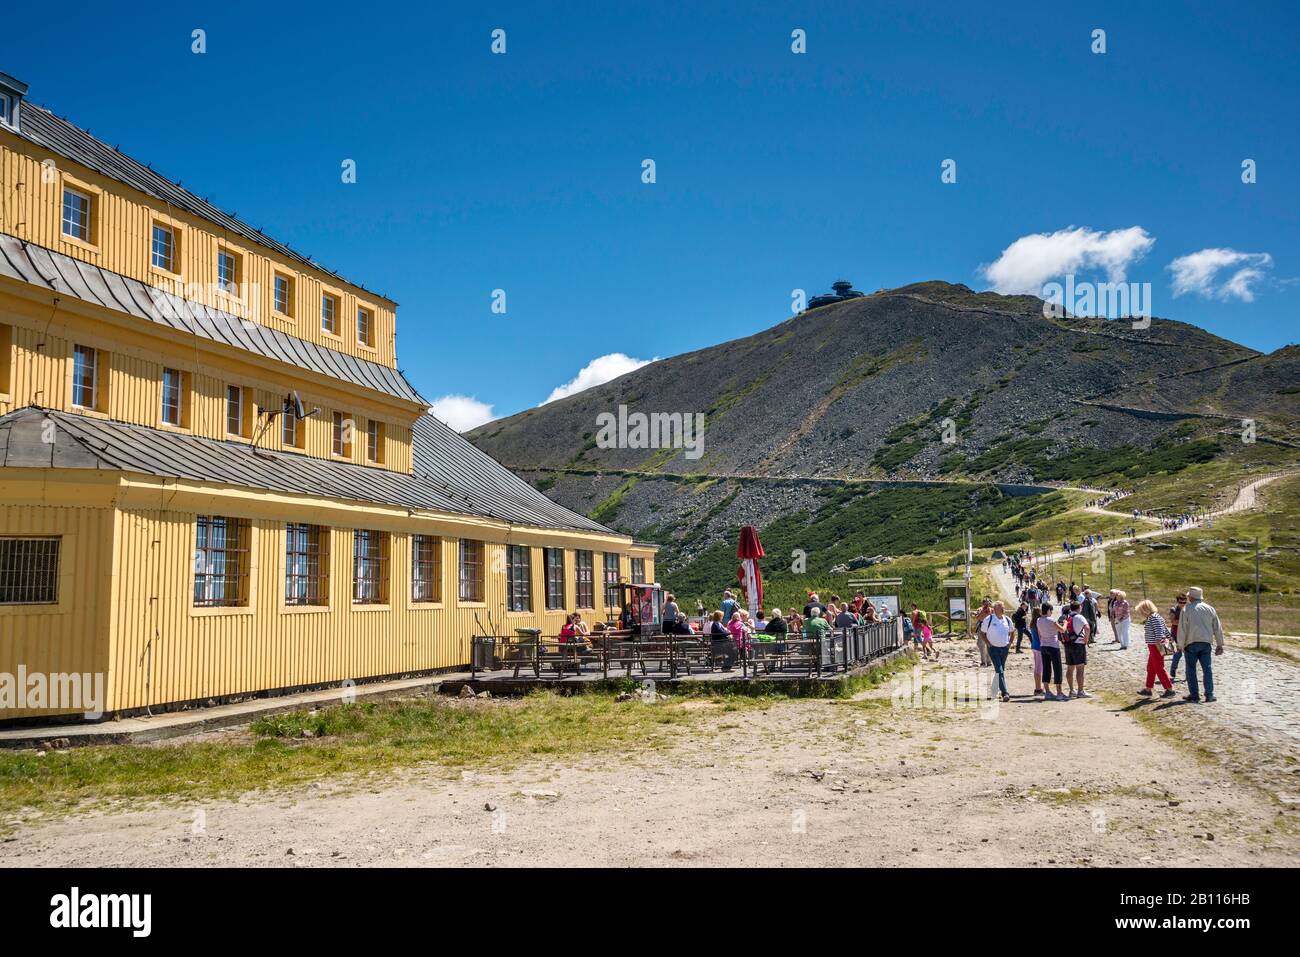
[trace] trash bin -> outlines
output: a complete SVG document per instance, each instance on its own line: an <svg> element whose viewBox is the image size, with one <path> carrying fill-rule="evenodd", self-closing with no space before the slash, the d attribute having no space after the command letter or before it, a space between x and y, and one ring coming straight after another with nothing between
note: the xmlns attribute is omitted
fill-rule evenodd
<svg viewBox="0 0 1300 957"><path fill-rule="evenodd" d="M474 670L491 670L494 665L495 639L491 637L475 636L472 643L472 666Z"/></svg>

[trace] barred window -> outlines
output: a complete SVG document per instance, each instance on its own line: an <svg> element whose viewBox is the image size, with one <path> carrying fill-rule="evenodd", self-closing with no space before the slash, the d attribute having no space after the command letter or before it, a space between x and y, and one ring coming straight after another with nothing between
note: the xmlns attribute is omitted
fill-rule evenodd
<svg viewBox="0 0 1300 957"><path fill-rule="evenodd" d="M162 384L162 419L164 423L175 426L181 426L183 421L183 374L179 370L164 368Z"/></svg>
<svg viewBox="0 0 1300 957"><path fill-rule="evenodd" d="M594 607L593 553L589 550L577 550L575 554L575 607L590 609Z"/></svg>
<svg viewBox="0 0 1300 957"><path fill-rule="evenodd" d="M326 527L299 523L286 524L286 569L285 604L307 606L328 604L329 531Z"/></svg>
<svg viewBox="0 0 1300 957"><path fill-rule="evenodd" d="M152 227L151 249L153 266L171 272L176 272L176 244L175 233L172 228L155 222Z"/></svg>
<svg viewBox="0 0 1300 957"><path fill-rule="evenodd" d="M603 564L604 597L606 607L614 608L619 606L619 591L618 587L619 579L619 557L617 553L605 553Z"/></svg>
<svg viewBox="0 0 1300 957"><path fill-rule="evenodd" d="M515 612L532 612L531 583L531 550L528 546L508 545L507 550L507 610Z"/></svg>
<svg viewBox="0 0 1300 957"><path fill-rule="evenodd" d="M291 280L285 276L277 274L274 277L274 311L284 315L291 315L292 301L292 289Z"/></svg>
<svg viewBox="0 0 1300 957"><path fill-rule="evenodd" d="M546 548L544 552L546 583L546 610L556 610L565 608L565 593L564 550L559 548Z"/></svg>
<svg viewBox="0 0 1300 957"><path fill-rule="evenodd" d="M200 607L229 606L245 606L248 600L248 561L250 530L245 520L215 516L198 516L194 584L194 605Z"/></svg>
<svg viewBox="0 0 1300 957"><path fill-rule="evenodd" d="M485 546L483 542L463 539L459 541L458 594L461 602L484 602L484 566Z"/></svg>
<svg viewBox="0 0 1300 957"><path fill-rule="evenodd" d="M72 403L76 406L89 409L98 408L99 380L99 351L90 347L78 345L74 347L73 389Z"/></svg>
<svg viewBox="0 0 1300 957"><path fill-rule="evenodd" d="M236 256L232 253L223 250L218 252L217 259L217 281L219 289L232 294L237 294L239 278L238 273L238 261Z"/></svg>
<svg viewBox="0 0 1300 957"><path fill-rule="evenodd" d="M645 574L645 559L641 558L633 558L631 561L631 582L641 584L646 583Z"/></svg>
<svg viewBox="0 0 1300 957"><path fill-rule="evenodd" d="M357 529L354 536L353 602L359 604L386 604L388 599L387 584L387 570L389 553L387 533L374 530Z"/></svg>
<svg viewBox="0 0 1300 957"><path fill-rule="evenodd" d="M57 537L45 538L7 538L0 538L0 604L53 604L58 602L59 564L61 540Z"/></svg>
<svg viewBox="0 0 1300 957"><path fill-rule="evenodd" d="M63 234L89 243L91 236L91 198L87 195L71 188L65 188L63 194L63 211L62 222Z"/></svg>
<svg viewBox="0 0 1300 957"><path fill-rule="evenodd" d="M323 330L332 334L337 334L337 311L338 303L336 298L329 294L323 294L322 298L321 319L321 325Z"/></svg>
<svg viewBox="0 0 1300 957"><path fill-rule="evenodd" d="M434 603L442 601L441 588L441 560L442 540L435 536L418 534L412 536L412 603Z"/></svg>

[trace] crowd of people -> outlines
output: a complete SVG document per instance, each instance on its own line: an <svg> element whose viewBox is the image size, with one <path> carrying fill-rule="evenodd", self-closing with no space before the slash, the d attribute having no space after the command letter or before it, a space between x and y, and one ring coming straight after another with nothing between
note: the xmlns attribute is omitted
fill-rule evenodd
<svg viewBox="0 0 1300 957"><path fill-rule="evenodd" d="M1034 660L1034 695L1049 701L1091 697L1084 687L1088 645L1095 643L1100 619L1104 613L1114 636L1110 642L1123 651L1129 648L1133 615L1140 619L1148 655L1145 686L1137 693L1150 698L1157 682L1162 686L1161 697L1173 697L1179 662L1186 660L1187 702L1215 701L1212 658L1224 651L1223 629L1216 610L1204 600L1202 589L1193 587L1178 593L1166 619L1149 598L1132 607L1125 590L1111 589L1102 607L1100 593L1085 584L1059 580L1053 585L1043 580L1023 555L1011 556L1006 564L1014 580L1018 606L1008 617L1004 604L985 598L974 618L981 664L994 666L1002 700L1010 700L1005 679L1005 664L1013 638L1017 654L1027 637ZM1169 669L1165 669L1165 657L1171 657Z"/></svg>

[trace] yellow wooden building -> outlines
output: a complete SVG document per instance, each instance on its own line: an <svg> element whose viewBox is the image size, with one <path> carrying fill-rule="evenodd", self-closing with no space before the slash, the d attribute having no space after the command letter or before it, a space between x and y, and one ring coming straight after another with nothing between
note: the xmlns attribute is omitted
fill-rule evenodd
<svg viewBox="0 0 1300 957"><path fill-rule="evenodd" d="M467 664L471 636L491 618L499 631L528 626L556 634L568 609L599 619L613 612L617 581L654 581L654 550L554 503L428 414L428 404L397 368L394 301L355 284L240 221L27 99L25 85L0 73L0 721L81 713L84 707L12 695L18 675L103 675L106 714L451 668Z"/></svg>

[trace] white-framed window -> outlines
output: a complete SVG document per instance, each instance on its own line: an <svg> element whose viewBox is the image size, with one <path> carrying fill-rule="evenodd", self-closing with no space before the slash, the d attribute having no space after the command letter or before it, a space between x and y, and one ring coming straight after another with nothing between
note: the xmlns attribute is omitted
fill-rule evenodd
<svg viewBox="0 0 1300 957"><path fill-rule="evenodd" d="M332 437L331 450L334 455L347 458L352 458L352 442L354 426L353 418L342 412L334 412L332 416Z"/></svg>
<svg viewBox="0 0 1300 957"><path fill-rule="evenodd" d="M172 273L176 273L176 235L174 229L166 225L155 222L152 227L151 252L152 266Z"/></svg>
<svg viewBox="0 0 1300 957"><path fill-rule="evenodd" d="M441 561L442 541L439 537L421 534L416 534L411 536L412 560L412 603L441 603Z"/></svg>
<svg viewBox="0 0 1300 957"><path fill-rule="evenodd" d="M246 520L216 516L198 516L196 523L196 540L193 603L198 607L244 606L248 604L250 526Z"/></svg>
<svg viewBox="0 0 1300 957"><path fill-rule="evenodd" d="M358 341L366 345L373 345L373 316L370 310L364 307L358 307L357 314L357 337Z"/></svg>
<svg viewBox="0 0 1300 957"><path fill-rule="evenodd" d="M74 349L73 362L72 402L74 406L87 409L99 409L100 371L100 352L89 346L76 345Z"/></svg>
<svg viewBox="0 0 1300 957"><path fill-rule="evenodd" d="M238 295L239 273L239 260L237 255L226 250L219 250L217 254L217 282L219 289L233 295Z"/></svg>
<svg viewBox="0 0 1300 957"><path fill-rule="evenodd" d="M366 456L369 462L378 464L383 462L384 456L384 424L373 419L367 419Z"/></svg>
<svg viewBox="0 0 1300 957"><path fill-rule="evenodd" d="M326 292L322 297L321 318L321 326L323 330L331 334L338 335L338 298Z"/></svg>
<svg viewBox="0 0 1300 957"><path fill-rule="evenodd" d="M564 550L560 548L545 548L544 552L546 591L545 599L547 610L560 610L565 608L565 583Z"/></svg>
<svg viewBox="0 0 1300 957"><path fill-rule="evenodd" d="M226 431L229 435L246 436L245 417L245 397L243 388L236 385L227 385Z"/></svg>
<svg viewBox="0 0 1300 957"><path fill-rule="evenodd" d="M53 604L58 603L59 569L61 539L57 537L0 537L0 605Z"/></svg>
<svg viewBox="0 0 1300 957"><path fill-rule="evenodd" d="M274 310L283 315L292 315L292 280L288 277L277 273L274 277Z"/></svg>
<svg viewBox="0 0 1300 957"><path fill-rule="evenodd" d="M13 118L13 100L6 94L0 93L0 123L11 127L14 125Z"/></svg>
<svg viewBox="0 0 1300 957"><path fill-rule="evenodd" d="M91 242L91 224L92 202L91 196L66 186L63 192L62 230L64 235L86 242Z"/></svg>
<svg viewBox="0 0 1300 957"><path fill-rule="evenodd" d="M179 370L164 367L162 381L162 419L164 423L174 426L182 426L184 417L184 374Z"/></svg>

